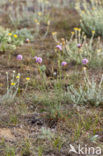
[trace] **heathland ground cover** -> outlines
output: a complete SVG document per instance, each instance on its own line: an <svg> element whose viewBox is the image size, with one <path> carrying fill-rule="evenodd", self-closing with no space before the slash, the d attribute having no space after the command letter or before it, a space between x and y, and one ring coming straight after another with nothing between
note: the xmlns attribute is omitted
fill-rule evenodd
<svg viewBox="0 0 103 156"><path fill-rule="evenodd" d="M77 156L78 154L91 155L103 155L103 24L102 20L103 14L103 0L72 0L49 0L1 0L0 3L0 156ZM75 153L69 150L74 147L75 149ZM79 149L83 147L82 151Z"/></svg>

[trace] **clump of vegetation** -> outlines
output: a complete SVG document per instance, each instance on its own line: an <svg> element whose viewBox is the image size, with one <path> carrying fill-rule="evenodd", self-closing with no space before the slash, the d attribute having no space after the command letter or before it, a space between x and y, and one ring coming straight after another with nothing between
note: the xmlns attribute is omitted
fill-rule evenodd
<svg viewBox="0 0 103 156"><path fill-rule="evenodd" d="M10 156L20 155L23 156L33 156L37 155L39 156L56 155L63 156L72 154L72 150L69 148L75 148L76 154L78 156L78 149L76 152L78 145L85 147L80 154L86 155L94 155L93 151L88 154L87 145L93 148L97 146L102 150L102 125L103 115L102 111L103 101L103 76L102 72L103 64L103 51L102 38L96 36L102 34L102 24L101 20L102 14L102 4L100 7L100 1L83 1L78 11L80 14L82 19L81 28L79 22L80 16L71 4L75 4L70 0L57 0L57 4L54 4L55 0L5 0L0 2L0 22L4 26L0 28L0 77L0 151L1 155ZM4 21L4 17L9 17ZM88 33L92 37L88 38ZM99 11L101 12L99 16ZM97 25L99 21L101 22Z"/></svg>
<svg viewBox="0 0 103 156"><path fill-rule="evenodd" d="M102 104L103 104L103 97L102 99L103 91L103 74L102 76L99 84L98 85L94 79L93 77L92 80L90 80L87 74L86 68L84 66L84 83L82 84L77 88L76 88L72 85L67 88L68 92L67 90L66 96L68 96L68 97L72 103L77 105L80 104L88 104L88 103L92 105L98 106Z"/></svg>
<svg viewBox="0 0 103 156"><path fill-rule="evenodd" d="M13 71L12 78L9 84L9 76L7 71L6 75L7 73L7 89L6 94L0 97L0 102L1 104L5 103L9 103L13 101L17 93L19 88L20 78L20 74L19 72L17 76L15 76L15 71Z"/></svg>
<svg viewBox="0 0 103 156"><path fill-rule="evenodd" d="M14 31L16 32L14 33L18 35L18 37L19 37L24 41L26 41L26 39L29 39L31 42L34 38L34 33L31 31L34 31L26 28L23 28L19 30Z"/></svg>
<svg viewBox="0 0 103 156"><path fill-rule="evenodd" d="M12 32L11 33L9 29L5 29L2 27L0 27L0 51L5 52L7 50L15 50L18 45L22 45L23 43L23 39L19 37L18 36L16 33Z"/></svg>
<svg viewBox="0 0 103 156"><path fill-rule="evenodd" d="M70 40L66 40L63 38L59 41L58 41L56 33L53 34L53 37L56 43L58 44L56 48L56 51L58 51L59 58L61 61L66 60L69 64L69 62L74 61L78 64L90 64L88 65L94 67L100 66L98 67L102 67L103 62L102 47L102 43L100 38L99 36L96 40L94 39L95 31L92 31L92 35L90 39L88 41L88 39L84 32L82 32L80 28L74 28L74 31L70 33L72 34ZM86 62L83 60L87 60Z"/></svg>
<svg viewBox="0 0 103 156"><path fill-rule="evenodd" d="M20 76L21 76L19 72L16 76L16 74L15 71L13 71L11 80L10 81L9 74L10 73L6 72L7 78L7 84L6 93L4 95L0 96L0 104L10 103L13 102L20 88L19 89L20 85ZM25 93L27 91L28 83L30 80L30 78L28 77L26 77L26 86L24 90ZM17 58L18 60L18 55Z"/></svg>
<svg viewBox="0 0 103 156"><path fill-rule="evenodd" d="M96 32L95 35L98 36L103 36L103 23L102 19L103 13L103 7L102 0L98 0L98 1L91 0L88 2L87 0L83 0L82 4L82 8L81 5L81 3L79 2L76 3L76 8L79 13L81 17L81 24L80 22L81 27L85 33L89 36L93 35L92 34L91 32L94 30Z"/></svg>

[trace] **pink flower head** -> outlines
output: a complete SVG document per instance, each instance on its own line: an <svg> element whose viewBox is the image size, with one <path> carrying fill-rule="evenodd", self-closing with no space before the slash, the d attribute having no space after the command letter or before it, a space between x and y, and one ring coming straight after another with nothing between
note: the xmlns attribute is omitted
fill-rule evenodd
<svg viewBox="0 0 103 156"><path fill-rule="evenodd" d="M16 59L17 57L17 60L22 60L23 58L23 56L21 55L17 55Z"/></svg>
<svg viewBox="0 0 103 156"><path fill-rule="evenodd" d="M62 50L62 46L61 45L57 45L56 48L60 50L61 52Z"/></svg>
<svg viewBox="0 0 103 156"><path fill-rule="evenodd" d="M42 62L42 58L40 57L35 56L33 59L35 59L36 63L41 64Z"/></svg>
<svg viewBox="0 0 103 156"><path fill-rule="evenodd" d="M36 59L36 63L41 64L42 62L42 58L41 57L37 57Z"/></svg>
<svg viewBox="0 0 103 156"><path fill-rule="evenodd" d="M82 60L82 64L87 64L88 62L88 58L87 60L86 58Z"/></svg>
<svg viewBox="0 0 103 156"><path fill-rule="evenodd" d="M61 66L66 66L67 64L67 62L63 61L61 64Z"/></svg>
<svg viewBox="0 0 103 156"><path fill-rule="evenodd" d="M82 47L82 44L77 44L77 47L80 48Z"/></svg>
<svg viewBox="0 0 103 156"><path fill-rule="evenodd" d="M42 58L41 57L37 57L36 62L40 64L42 63Z"/></svg>

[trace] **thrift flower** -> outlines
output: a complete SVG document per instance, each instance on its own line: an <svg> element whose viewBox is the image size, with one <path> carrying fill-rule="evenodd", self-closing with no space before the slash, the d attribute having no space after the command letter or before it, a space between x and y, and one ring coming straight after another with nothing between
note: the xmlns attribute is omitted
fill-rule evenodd
<svg viewBox="0 0 103 156"><path fill-rule="evenodd" d="M41 57L37 57L36 62L36 63L41 64L42 62L42 58Z"/></svg>
<svg viewBox="0 0 103 156"><path fill-rule="evenodd" d="M81 44L77 44L77 47L80 48L83 46Z"/></svg>
<svg viewBox="0 0 103 156"><path fill-rule="evenodd" d="M35 56L33 59L35 59L36 63L37 63L41 64L42 62L42 58L40 57Z"/></svg>
<svg viewBox="0 0 103 156"><path fill-rule="evenodd" d="M63 61L61 64L61 66L66 66L67 64L67 62Z"/></svg>
<svg viewBox="0 0 103 156"><path fill-rule="evenodd" d="M61 45L57 45L56 48L60 50L61 52L62 50L62 46Z"/></svg>
<svg viewBox="0 0 103 156"><path fill-rule="evenodd" d="M82 64L87 64L88 62L88 58L87 60L86 58L82 60Z"/></svg>
<svg viewBox="0 0 103 156"><path fill-rule="evenodd" d="M22 60L23 58L23 56L21 55L17 55L17 60Z"/></svg>

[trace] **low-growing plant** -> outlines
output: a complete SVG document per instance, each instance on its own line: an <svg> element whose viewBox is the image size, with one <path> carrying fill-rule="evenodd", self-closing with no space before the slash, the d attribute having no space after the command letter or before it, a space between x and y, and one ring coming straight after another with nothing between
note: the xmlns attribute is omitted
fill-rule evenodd
<svg viewBox="0 0 103 156"><path fill-rule="evenodd" d="M35 32L34 36L36 37L39 36L39 33L41 38L41 35L42 27L44 27L44 31L43 29L44 35L43 33L42 39L46 39L45 38L47 35L49 31L50 23L50 18L49 11L47 15L46 11L47 12L46 2L40 1L42 2L38 2L38 8L35 12L33 16L33 20L35 24Z"/></svg>
<svg viewBox="0 0 103 156"><path fill-rule="evenodd" d="M58 136L54 139L53 143L53 147L59 151L60 151L62 147L64 142L63 141L62 137Z"/></svg>
<svg viewBox="0 0 103 156"><path fill-rule="evenodd" d="M102 66L103 60L102 45L100 37L99 36L96 40L94 39L95 31L92 31L92 36L89 41L83 31L82 33L80 28L74 28L74 32L70 32L72 33L71 37L69 41L64 39L61 39L61 41L58 41L56 33L53 33L53 37L55 41L58 45L56 47L56 53L60 56L59 59L68 61L66 62L74 61L78 64L87 64L87 62L90 66L95 67L99 66L100 68L101 64ZM83 61L86 60L85 62Z"/></svg>
<svg viewBox="0 0 103 156"><path fill-rule="evenodd" d="M16 0L13 1L11 1L7 11L7 13L9 12L8 16L9 18L9 23L16 28L18 28L20 26L27 26L31 24L31 16L33 13L29 11L28 10L29 6L30 8L31 2L30 0L28 4L27 0L24 2L20 0L16 1Z"/></svg>
<svg viewBox="0 0 103 156"><path fill-rule="evenodd" d="M40 145L38 148L38 156L42 156L43 154L43 149Z"/></svg>
<svg viewBox="0 0 103 156"><path fill-rule="evenodd" d="M8 17L8 21L10 25L16 29L25 28L23 29L19 31L15 31L20 35L20 33L22 37L26 37L24 36L26 35L28 39L33 39L40 35L41 38L41 33L43 34L42 36L42 40L43 38L44 40L48 33L50 25L50 12L49 14L48 9L51 5L49 1L45 0L38 0L34 1L30 0L29 1L27 0L23 1L19 0L14 0L6 3L4 4L5 8L7 3L7 8L6 13ZM28 29L25 29L29 26L30 27L34 27L33 33L32 36ZM1 11L6 11L1 8Z"/></svg>
<svg viewBox="0 0 103 156"><path fill-rule="evenodd" d="M82 126L80 122L79 120L79 122L76 126L76 128L74 134L74 139L75 141L79 139L81 135L82 131Z"/></svg>
<svg viewBox="0 0 103 156"><path fill-rule="evenodd" d="M0 2L0 6L4 5L9 1L7 0L1 0Z"/></svg>
<svg viewBox="0 0 103 156"><path fill-rule="evenodd" d="M33 103L39 103L43 105L43 110L41 109L40 111L46 112L46 116L47 120L52 120L54 121L54 125L60 118L60 120L64 119L66 114L67 114L67 110L65 110L63 106L66 102L65 100L68 100L65 97L65 91L62 89L58 88L57 84L56 86L55 84L54 89L52 92L48 92L50 91L49 89L42 92L42 96L37 96L34 98L33 96Z"/></svg>
<svg viewBox="0 0 103 156"><path fill-rule="evenodd" d="M90 80L88 75L87 74L87 72L85 68L84 70L84 86L83 84L79 84L81 85L77 88L72 85L67 88L67 92L66 95L72 103L77 105L80 104L89 104L93 105L98 106L102 104L103 104L103 85L102 87L103 79L103 74L99 83L99 85L96 81L92 76L92 80Z"/></svg>
<svg viewBox="0 0 103 156"><path fill-rule="evenodd" d="M41 57L39 57L35 56L34 59L37 65L38 70L38 74L40 74L41 81L41 85L38 85L38 88L41 89L45 90L46 89L47 81L46 83L47 79L45 71L46 71L46 66L44 65L42 65L42 61L43 61Z"/></svg>
<svg viewBox="0 0 103 156"><path fill-rule="evenodd" d="M18 37L19 37L24 41L26 41L26 39L29 39L31 42L34 38L34 33L32 32L33 30L25 28L23 28L19 30L14 31L16 32L14 33L18 35Z"/></svg>
<svg viewBox="0 0 103 156"><path fill-rule="evenodd" d="M17 1L15 0L11 2L9 8L8 6L9 18L9 23L15 27L17 29L19 27L23 27L25 28L26 26L30 26L35 24L35 30L34 28L35 33L33 34L34 38L38 36L40 33L42 29L42 27L46 26L46 28L45 32L43 36L43 40L45 38L48 33L50 23L49 20L50 17L49 16L48 7L50 6L50 2L46 0L39 0L35 1L35 3L31 0L25 0L25 2L24 2L20 0Z"/></svg>
<svg viewBox="0 0 103 156"><path fill-rule="evenodd" d="M10 147L6 146L5 152L5 156L15 156L15 149L12 147Z"/></svg>
<svg viewBox="0 0 103 156"><path fill-rule="evenodd" d="M86 34L90 36L91 34L92 36L92 30L95 30L96 34L95 32L95 35L103 36L103 22L102 18L103 14L103 9L102 0L97 0L99 1L95 0L96 1L92 0L89 0L89 3L87 0L83 0L82 3L78 1L76 3L76 9L79 13L81 17L81 27Z"/></svg>
<svg viewBox="0 0 103 156"><path fill-rule="evenodd" d="M63 1L57 0L55 4L55 0L52 0L51 3L52 6L57 8L61 8L59 9L64 8L69 8L73 6L74 2L74 0L70 1L71 0L61 0ZM69 5L68 6L68 4L69 4Z"/></svg>
<svg viewBox="0 0 103 156"><path fill-rule="evenodd" d="M18 36L18 35L13 32L9 32L11 31L9 29L5 29L2 27L0 27L0 51L5 52L7 50L15 50L18 45L22 45L23 43L23 39L19 37Z"/></svg>
<svg viewBox="0 0 103 156"><path fill-rule="evenodd" d="M10 115L9 125L17 125L18 121L18 118L16 114L15 115L13 114Z"/></svg>
<svg viewBox="0 0 103 156"><path fill-rule="evenodd" d="M26 155L30 156L31 154L31 148L30 150L31 146L31 143L29 139L25 139L25 142L24 140L21 150L22 148L21 153L22 156L24 155Z"/></svg>
<svg viewBox="0 0 103 156"><path fill-rule="evenodd" d="M4 103L10 102L8 103L12 102L17 94L19 87L20 79L20 75L19 73L16 77L15 75L15 71L13 71L12 77L10 83L9 82L9 76L7 71L6 75L7 73L7 92L2 96L0 96L0 102L1 104Z"/></svg>
<svg viewBox="0 0 103 156"><path fill-rule="evenodd" d="M52 139L56 136L55 135L49 128L42 127L41 129L41 133L40 138L45 139L51 140Z"/></svg>

